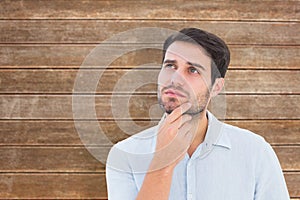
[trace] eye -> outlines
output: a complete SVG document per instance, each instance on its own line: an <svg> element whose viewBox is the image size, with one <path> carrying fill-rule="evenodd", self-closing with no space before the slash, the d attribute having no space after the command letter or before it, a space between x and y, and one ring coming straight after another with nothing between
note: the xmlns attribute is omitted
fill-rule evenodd
<svg viewBox="0 0 300 200"><path fill-rule="evenodd" d="M164 68L175 68L175 66L176 65L172 64L168 63L170 64L166 64L165 63Z"/></svg>
<svg viewBox="0 0 300 200"><path fill-rule="evenodd" d="M189 67L188 70L190 73L195 74L200 74L200 72L194 67Z"/></svg>

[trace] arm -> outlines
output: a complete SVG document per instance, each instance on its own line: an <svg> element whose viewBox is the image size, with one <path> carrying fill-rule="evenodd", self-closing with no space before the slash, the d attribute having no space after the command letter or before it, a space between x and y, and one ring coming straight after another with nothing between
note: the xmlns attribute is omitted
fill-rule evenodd
<svg viewBox="0 0 300 200"><path fill-rule="evenodd" d="M191 116L187 115L181 115L185 112L190 108L191 104L183 104L182 106L175 109L160 125L159 131L157 136L156 151L147 173L145 176L144 181L140 190L137 196L136 200L150 200L157 199L158 196L160 200L165 200L169 199L169 195L171 186L173 173L174 169L179 162L184 156L192 140L193 134L188 134L191 127L189 123L185 123L191 120Z"/></svg>
<svg viewBox="0 0 300 200"><path fill-rule="evenodd" d="M171 189L172 177L174 168L175 167L171 166L166 167L166 168L147 173L140 191L139 192L137 197L136 200L150 200L157 199L157 197L162 200L166 199L167 200L169 197L170 187Z"/></svg>
<svg viewBox="0 0 300 200"><path fill-rule="evenodd" d="M127 200L140 199L144 200L151 199L157 199L158 196L160 200L168 199L172 181L173 170L177 164L183 157L189 147L192 136L192 134L187 134L192 127L187 122L192 118L187 115L182 115L191 105L185 104L175 110L160 123L156 141L156 150L150 163L142 184L140 190L138 190L134 177L134 170L137 168L132 168L131 162L135 162L135 158L134 154L130 161L126 151L121 150L124 149L117 144L111 149L108 157L106 171L106 176L109 200L120 200L118 199ZM139 167L139 160L137 164Z"/></svg>
<svg viewBox="0 0 300 200"><path fill-rule="evenodd" d="M124 172L121 172L117 170L107 167L106 170L106 176L108 195L108 199L111 200L121 200L119 199L126 200L131 200L135 199L136 196L138 191L137 190L132 174Z"/></svg>
<svg viewBox="0 0 300 200"><path fill-rule="evenodd" d="M133 175L130 171L129 163L127 159L126 153L125 153L119 149L117 145L115 145L110 151L107 162L106 167L106 178L108 194L108 199L111 200L131 200L135 199L138 192L136 186Z"/></svg>
<svg viewBox="0 0 300 200"><path fill-rule="evenodd" d="M264 149L259 154L260 160L257 164L256 182L255 195L255 200L278 200L276 199L285 200L290 200L289 195L280 164L275 153L272 148L268 143L265 143Z"/></svg>

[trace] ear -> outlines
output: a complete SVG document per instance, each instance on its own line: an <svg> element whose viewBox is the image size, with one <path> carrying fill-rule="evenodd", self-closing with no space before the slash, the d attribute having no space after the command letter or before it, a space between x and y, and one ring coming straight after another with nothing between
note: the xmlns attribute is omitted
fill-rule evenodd
<svg viewBox="0 0 300 200"><path fill-rule="evenodd" d="M224 84L225 80L224 82L224 78L216 78L216 79L212 88L211 93L211 97L215 97L216 96L222 91Z"/></svg>

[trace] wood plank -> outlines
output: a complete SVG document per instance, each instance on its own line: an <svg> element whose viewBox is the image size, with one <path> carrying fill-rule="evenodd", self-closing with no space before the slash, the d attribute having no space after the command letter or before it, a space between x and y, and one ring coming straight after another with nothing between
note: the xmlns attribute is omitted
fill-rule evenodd
<svg viewBox="0 0 300 200"><path fill-rule="evenodd" d="M0 119L73 119L74 116L77 119L94 119L93 111L96 109L97 118L102 119L160 119L162 112L157 103L157 99L156 95L134 95L130 96L122 95L114 95L112 99L110 95L97 95L96 98L92 95L86 96L75 96L73 106L72 103L72 96L58 95L0 95L1 104L0 113ZM226 103L223 96L218 95L211 106L212 112L217 111L216 115L223 120L223 112L226 113L225 119L287 119L299 119L300 113L300 100L299 95L226 95ZM72 112L72 106L77 109ZM114 116L113 114L112 107L114 110Z"/></svg>
<svg viewBox="0 0 300 200"><path fill-rule="evenodd" d="M11 173L7 174L0 174L0 199L68 199L91 199L89 198L107 199L107 195L105 177L103 174L42 174L39 173L35 174L14 174Z"/></svg>
<svg viewBox="0 0 300 200"><path fill-rule="evenodd" d="M44 68L48 66L62 68L77 68L85 61L84 65L88 67L93 66L101 67L114 66L137 66L149 64L158 68L160 67L161 59L162 58L161 45L155 46L149 44L132 46L124 44L126 45L110 45L105 53L101 55L90 54L90 57L87 57L92 50L97 46L93 45L21 45L4 45L0 46L0 68ZM232 58L230 66L233 68L239 68L280 69L300 69L300 59L299 54L300 50L300 46L246 46L235 45L230 46ZM136 49L132 52L129 52L129 49ZM122 57L118 57L121 52ZM104 49L99 47L97 50Z"/></svg>
<svg viewBox="0 0 300 200"><path fill-rule="evenodd" d="M300 139L299 135L300 131L299 121L297 120L266 120L268 121L262 120L248 120L250 121L242 120L234 121L229 120L231 121L225 121L225 122L230 124L236 126L247 129L253 132L262 136L270 143L274 145L290 144L294 144L299 145L300 143Z"/></svg>
<svg viewBox="0 0 300 200"><path fill-rule="evenodd" d="M51 70L43 69L33 70L30 69L26 70L0 70L0 78L1 82L0 89L0 93L5 94L39 93L54 93L73 94L74 84L77 75L82 76L89 80L96 75L99 82L97 85L96 93L100 94L119 93L150 93L155 94L157 90L157 77L160 69L117 69L95 70ZM244 93L249 94L269 93L274 94L286 93L293 94L300 94L300 70L227 70L224 93L231 93L240 94ZM91 89L87 89L81 93L91 93L96 92ZM86 80L82 78L80 80Z"/></svg>
<svg viewBox="0 0 300 200"><path fill-rule="evenodd" d="M28 0L24 1L20 0L14 1L6 1L2 2L2 8L0 14L0 19L88 19L163 19L202 20L256 20L279 21L299 21L299 1L263 1L255 2L255 6L252 2L242 1L233 2L219 1L198 1L194 0L188 2L181 0L171 2L167 1L125 1L96 1L92 0L84 1L59 0L51 1L40 1Z"/></svg>
<svg viewBox="0 0 300 200"><path fill-rule="evenodd" d="M295 95L235 95L231 96L227 94L226 103L226 117L229 119L299 119L300 115L300 109L299 105L297 101L300 100L299 96Z"/></svg>
<svg viewBox="0 0 300 200"><path fill-rule="evenodd" d="M27 121L29 120L21 121L8 121L0 121L0 146L13 145L48 145L52 146L59 145L67 146L78 145L83 145L79 135L81 133L76 129L80 129L87 134L89 133L93 133L93 126L89 126L89 123L82 121L76 121L76 128L73 121ZM98 121L99 125L101 128L103 134L113 143L120 141L138 132L155 125L159 122L157 121L138 121L134 122L140 127L137 131L126 121ZM108 145L107 140L97 140L99 145ZM288 134L293 135L293 132Z"/></svg>
<svg viewBox="0 0 300 200"><path fill-rule="evenodd" d="M284 174L287 186L289 191L290 197L295 197L300 198L300 173L298 172L294 172L296 173L286 173Z"/></svg>
<svg viewBox="0 0 300 200"><path fill-rule="evenodd" d="M13 145L48 145L52 146L59 145L67 146L74 145L83 145L78 132L73 121L38 121L18 120L16 121L4 120L0 122L0 146ZM300 145L300 136L299 138L300 131L299 120L245 120L231 121L225 121L225 122L239 127L247 129L264 137L267 141L273 145ZM124 139L137 132L156 125L158 121L135 121L140 130L132 128L131 124L126 121L98 121L102 131L113 144ZM78 127L85 131L82 132L93 133L93 127L83 121L81 122L76 122ZM97 142L102 145L108 145L104 139Z"/></svg>
<svg viewBox="0 0 300 200"><path fill-rule="evenodd" d="M0 174L0 179L2 184L0 184L1 193L0 196L1 199L10 199L14 198L29 199L37 198L58 199L70 198L75 199L89 198L98 199L106 199L107 197L105 178L104 174ZM285 177L288 187L291 198L300 198L299 184L300 186L300 176L299 172L294 172L292 173L284 173Z"/></svg>
<svg viewBox="0 0 300 200"><path fill-rule="evenodd" d="M39 20L32 20L28 21L18 20L0 21L0 29L6 30L0 34L0 43L88 43L99 43L104 40L108 39L117 34L126 31L130 31L135 28L150 27L164 28L174 30L179 30L186 27L198 27L204 30L215 33L225 40L229 44L237 44L290 45L299 45L299 37L300 27L298 23L294 22L287 23L273 22L229 22L207 21L161 21L153 20L121 21L117 22L112 20L61 20L57 21ZM137 37L132 33L130 38L126 38L128 43L144 43L150 41L157 42L153 37L153 33L148 33L145 29L145 34L141 37ZM113 43L118 43L121 41L116 41ZM166 38L168 34L163 37Z"/></svg>
<svg viewBox="0 0 300 200"><path fill-rule="evenodd" d="M0 158L0 164L1 162L0 170L1 172L10 173L10 172L15 173L25 172L27 173L40 172L44 173L48 172L55 173L63 172L78 173L87 173L104 172L105 168L105 162L104 164L99 161L90 154L86 148L82 147L21 147L16 146L12 147L1 147L0 151L2 154ZM107 155L103 152L109 151L110 147L94 147L93 149L97 150L102 156L103 154L103 159L106 159Z"/></svg>
<svg viewBox="0 0 300 200"><path fill-rule="evenodd" d="M292 171L299 171L300 163L300 147L298 146L293 147L291 146L280 146L276 147L273 147L274 151L275 151L280 162L281 166L283 170Z"/></svg>
<svg viewBox="0 0 300 200"><path fill-rule="evenodd" d="M300 79L296 77L300 77L300 71L292 70L294 71L272 70L229 70L225 77L225 91L228 93L274 93L299 94L300 88L295 89L294 84L299 85L300 83Z"/></svg>
<svg viewBox="0 0 300 200"><path fill-rule="evenodd" d="M74 98L74 105L72 105L72 96L58 95L60 96L53 95L49 96L45 95L2 95L0 98L1 102L0 119L73 119L73 115L72 106L77 109L75 113L78 119L94 119L91 112L92 106L95 103L98 118L113 119L149 119L149 111L152 119L159 119L162 114L161 110L157 104L157 99L156 95L134 95L130 96L120 95L116 95L112 98L107 95L97 95L95 99L93 95L80 96L80 98ZM299 112L300 100L298 95L226 95L226 104L214 104L213 110L222 112L226 112L226 119L299 119ZM218 96L214 102L224 101L223 96ZM115 110L114 116L112 113L111 105ZM122 106L125 101L126 105ZM127 105L127 100L130 103Z"/></svg>
<svg viewBox="0 0 300 200"><path fill-rule="evenodd" d="M56 173L60 172L85 173L104 172L105 168L105 161L110 148L111 147L93 147L93 150L99 152L98 157L102 160L98 160L91 155L84 147L18 147L15 146L11 147L0 147L0 151L1 155L0 160L0 172L10 173L11 172L17 173L22 172L33 173L37 172L42 173ZM300 157L298 156L300 153L300 146L275 146L274 148L282 167L283 171L300 171Z"/></svg>

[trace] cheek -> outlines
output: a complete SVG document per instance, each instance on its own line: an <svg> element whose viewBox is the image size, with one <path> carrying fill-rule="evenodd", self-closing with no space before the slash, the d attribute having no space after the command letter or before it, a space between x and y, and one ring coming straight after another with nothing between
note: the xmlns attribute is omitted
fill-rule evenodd
<svg viewBox="0 0 300 200"><path fill-rule="evenodd" d="M197 96L201 96L206 93L209 88L209 87L206 82L206 80L201 80L201 78L197 79L199 80L196 80L189 82L189 90L191 94L192 97L197 98L199 97Z"/></svg>
<svg viewBox="0 0 300 200"><path fill-rule="evenodd" d="M207 88L209 88L211 85L211 75L208 71L207 73L205 73L202 79L202 81Z"/></svg>
<svg viewBox="0 0 300 200"><path fill-rule="evenodd" d="M166 70L161 70L158 76L158 85L167 85L167 84L170 80L171 75L169 74L171 73L167 73Z"/></svg>
<svg viewBox="0 0 300 200"><path fill-rule="evenodd" d="M200 87L202 92L204 90L205 90L210 88L211 84L211 79L207 74L203 74L197 81L198 89L198 91Z"/></svg>

